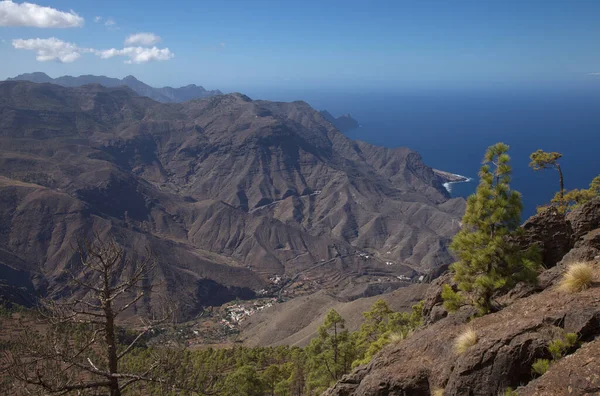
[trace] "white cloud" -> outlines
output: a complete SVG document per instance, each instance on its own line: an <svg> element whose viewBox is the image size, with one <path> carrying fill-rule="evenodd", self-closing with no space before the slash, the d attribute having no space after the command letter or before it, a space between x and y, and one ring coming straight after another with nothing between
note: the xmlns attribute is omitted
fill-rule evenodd
<svg viewBox="0 0 600 396"><path fill-rule="evenodd" d="M600 76L600 72L591 72L593 73L588 73L589 76Z"/></svg>
<svg viewBox="0 0 600 396"><path fill-rule="evenodd" d="M126 38L125 43L126 46L134 46L138 45L143 46L151 46L161 41L160 37L152 33L137 33L131 35Z"/></svg>
<svg viewBox="0 0 600 396"><path fill-rule="evenodd" d="M137 46L129 45L121 49L113 48L105 50L99 50L91 48L80 47L73 43L63 41L54 37L42 39L43 38L27 39L16 39L12 40L13 47L17 49L35 51L37 60L41 62L52 61L67 63L73 62L80 58L82 54L91 53L103 59L109 59L115 57L126 57L125 63L130 64L141 64L153 61L165 61L173 58L174 54L167 48L158 48L155 46L149 47L150 43L155 43L161 38L151 33L138 33L127 38L126 43L138 43L143 46Z"/></svg>
<svg viewBox="0 0 600 396"><path fill-rule="evenodd" d="M0 26L22 26L44 28L61 28L82 27L85 20L73 11L65 12L53 8L25 2L23 3L15 3L11 0L4 0L0 2Z"/></svg>
<svg viewBox="0 0 600 396"><path fill-rule="evenodd" d="M69 63L76 60L85 52L93 52L90 49L80 48L74 44L60 40L54 37L43 39L38 38L34 39L16 39L12 41L13 47L17 49L31 50L36 52L36 59L41 62L50 61L56 61L64 63Z"/></svg>
<svg viewBox="0 0 600 396"><path fill-rule="evenodd" d="M104 59L108 59L117 56L124 56L130 58L124 62L126 63L131 64L140 64L152 61L165 61L174 57L174 55L168 48L160 49L156 47L149 48L139 47L126 47L122 49L111 49L99 51L94 51L94 53Z"/></svg>
<svg viewBox="0 0 600 396"><path fill-rule="evenodd" d="M116 20L115 19L111 17L95 16L94 18L94 22L98 24L103 24L106 28L107 30L112 31L116 31L120 30L120 28L117 24Z"/></svg>

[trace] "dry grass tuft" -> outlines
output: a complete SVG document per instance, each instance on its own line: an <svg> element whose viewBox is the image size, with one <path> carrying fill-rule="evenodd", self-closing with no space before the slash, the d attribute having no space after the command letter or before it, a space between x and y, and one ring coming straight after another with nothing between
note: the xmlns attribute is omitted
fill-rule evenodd
<svg viewBox="0 0 600 396"><path fill-rule="evenodd" d="M582 291L590 287L593 281L594 269L590 263L580 262L570 264L561 281L559 286L560 290L570 293L574 293Z"/></svg>
<svg viewBox="0 0 600 396"><path fill-rule="evenodd" d="M390 343L397 343L403 341L408 335L401 332L394 332L389 335L389 339Z"/></svg>
<svg viewBox="0 0 600 396"><path fill-rule="evenodd" d="M478 340L476 331L471 328L468 328L460 334L456 339L454 344L455 350L457 354L461 354L467 351L471 347L476 344Z"/></svg>
<svg viewBox="0 0 600 396"><path fill-rule="evenodd" d="M443 396L444 394L445 389L441 388L434 388L431 392L431 396Z"/></svg>

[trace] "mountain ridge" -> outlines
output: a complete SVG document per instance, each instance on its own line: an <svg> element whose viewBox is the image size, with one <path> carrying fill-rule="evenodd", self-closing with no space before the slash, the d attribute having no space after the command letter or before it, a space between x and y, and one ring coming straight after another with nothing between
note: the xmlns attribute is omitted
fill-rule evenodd
<svg viewBox="0 0 600 396"><path fill-rule="evenodd" d="M103 76L89 75L81 75L77 77L67 75L55 78L51 78L46 74L42 72L34 72L19 75L13 78L8 78L7 81L29 81L39 83L51 83L67 87L76 87L91 84L99 84L108 88L112 88L124 85L132 89L141 96L146 96L156 101L165 103L178 102L182 102L194 99L203 98L223 94L218 90L207 90L203 87L192 84L177 88L167 86L159 88L152 87L144 83L133 76L129 75L121 79Z"/></svg>
<svg viewBox="0 0 600 396"><path fill-rule="evenodd" d="M134 94L128 87L107 88L97 85L69 88L56 85L11 81L0 84L0 218L5 226L0 231L0 263L29 272L38 290L54 289L59 296L72 292L62 282L65 267L77 263L68 243L79 235L116 235L130 253L143 256L146 246L151 248L160 264L156 278L165 283L165 294L184 302L187 317L207 305L219 303L212 296L219 295L228 300L277 287L270 278L280 276L292 283L284 291L285 298L322 289L348 296L357 286L387 281L392 289L406 285L397 276L414 277L453 260L447 249L465 205L463 199L451 199L442 185L444 181L411 150L404 148L389 149L349 140L306 103L255 101L239 93L166 105Z"/></svg>

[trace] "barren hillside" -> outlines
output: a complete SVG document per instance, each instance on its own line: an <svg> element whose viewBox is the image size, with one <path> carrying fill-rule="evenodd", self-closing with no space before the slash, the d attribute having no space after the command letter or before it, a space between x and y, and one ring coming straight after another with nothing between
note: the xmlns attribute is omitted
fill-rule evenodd
<svg viewBox="0 0 600 396"><path fill-rule="evenodd" d="M452 260L446 248L464 208L463 199L450 199L441 184L445 181L422 162L418 154L406 148L388 149L349 140L305 102L280 103L253 100L237 93L178 104L163 104L138 96L127 88L105 88L95 84L71 89L54 85L12 81L0 83L0 265L24 272L38 291L64 292L65 268L77 269L71 244L78 235L113 234L133 253L143 255L147 246L156 254L164 290L185 304L188 315L205 305L218 304L237 297L249 298L262 289L279 287L271 281L275 275L285 280L309 279L313 289L330 289L342 293L351 280L360 278L368 283L386 281L403 284L396 276L412 277Z"/></svg>

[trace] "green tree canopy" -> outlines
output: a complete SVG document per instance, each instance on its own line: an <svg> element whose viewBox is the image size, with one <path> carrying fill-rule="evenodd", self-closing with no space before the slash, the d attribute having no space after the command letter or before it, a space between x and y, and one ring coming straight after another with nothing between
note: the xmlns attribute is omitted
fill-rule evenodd
<svg viewBox="0 0 600 396"><path fill-rule="evenodd" d="M373 305L370 310L363 313L365 319L358 332L351 334L357 349L356 359L352 364L353 367L368 363L384 346L388 344L395 338L403 339L413 329L419 326L422 322L422 316L423 302L413 306L410 313L404 312L401 313L392 311L386 302L379 298Z"/></svg>
<svg viewBox="0 0 600 396"><path fill-rule="evenodd" d="M308 387L310 391L322 392L331 384L339 379L351 369L351 365L355 358L356 354L356 349L351 339L349 331L345 328L345 320L340 316L338 312L332 309L327 315L323 324L320 326L317 337L313 339L307 349L308 365L309 370L308 383Z"/></svg>
<svg viewBox="0 0 600 396"><path fill-rule="evenodd" d="M529 165L533 170L537 171L545 169L556 169L559 174L559 190L558 195L562 201L564 194L564 182L562 170L558 161L562 156L562 154L557 152L545 152L539 148L538 150L531 154L530 157L531 161Z"/></svg>
<svg viewBox="0 0 600 396"><path fill-rule="evenodd" d="M264 395L264 386L259 376L255 366L251 365L245 365L238 368L226 377L224 388L224 395L231 396L260 396Z"/></svg>
<svg viewBox="0 0 600 396"><path fill-rule="evenodd" d="M523 250L510 240L517 232L521 218L522 205L520 193L510 189L511 174L510 159L508 152L509 146L503 143L498 143L488 148L479 174L480 182L475 193L468 198L466 212L463 218L462 228L454 238L451 247L458 257L458 261L451 266L456 281L462 296L470 296L482 314L488 312L493 308L492 299L496 292L512 288L519 281L535 282L537 278L537 269L539 265L539 257L533 249Z"/></svg>

